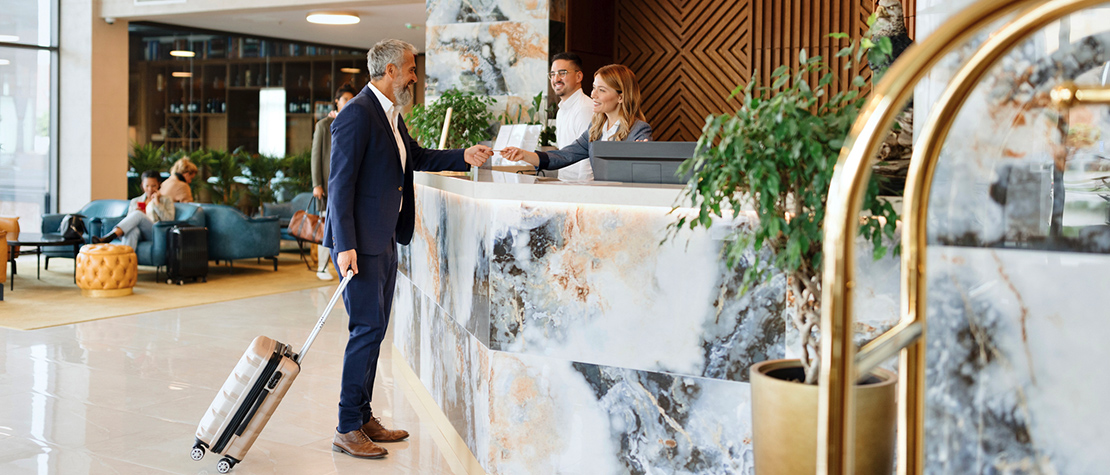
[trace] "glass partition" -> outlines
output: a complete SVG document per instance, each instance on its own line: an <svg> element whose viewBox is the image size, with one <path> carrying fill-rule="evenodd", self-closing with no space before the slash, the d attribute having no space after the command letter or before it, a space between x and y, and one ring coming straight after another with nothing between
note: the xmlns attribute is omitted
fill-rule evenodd
<svg viewBox="0 0 1110 475"><path fill-rule="evenodd" d="M56 20L57 0L0 0L0 9L5 13L0 19L0 216L19 216L21 229L39 230L41 214L53 211L56 182L56 172L57 50Z"/></svg>

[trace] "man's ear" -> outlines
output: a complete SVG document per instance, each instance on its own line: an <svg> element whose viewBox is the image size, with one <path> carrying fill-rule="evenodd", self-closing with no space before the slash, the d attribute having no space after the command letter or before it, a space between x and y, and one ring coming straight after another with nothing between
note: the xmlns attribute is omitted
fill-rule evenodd
<svg viewBox="0 0 1110 475"><path fill-rule="evenodd" d="M584 74L581 70L577 70L576 73L577 80L579 84L583 84L582 83L584 79Z"/></svg>

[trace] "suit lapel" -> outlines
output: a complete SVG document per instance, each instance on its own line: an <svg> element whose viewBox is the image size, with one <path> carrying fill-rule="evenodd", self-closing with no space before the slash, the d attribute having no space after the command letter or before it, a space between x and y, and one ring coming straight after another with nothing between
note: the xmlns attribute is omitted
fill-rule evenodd
<svg viewBox="0 0 1110 475"><path fill-rule="evenodd" d="M364 87L364 93L368 94L374 110L377 111L377 115L382 124L384 124L389 140L393 145L391 149L394 159L400 164L400 158L397 141L385 110L376 93L368 85Z"/></svg>

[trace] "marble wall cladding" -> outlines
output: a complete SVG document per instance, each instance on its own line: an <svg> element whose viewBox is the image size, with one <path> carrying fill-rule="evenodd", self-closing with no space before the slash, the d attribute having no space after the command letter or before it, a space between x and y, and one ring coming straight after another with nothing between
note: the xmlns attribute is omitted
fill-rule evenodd
<svg viewBox="0 0 1110 475"><path fill-rule="evenodd" d="M430 101L452 88L495 97L502 105L512 97L528 99L547 90L547 79L549 44L549 18L561 2L565 6L565 0L555 0L555 5L543 0L428 0L426 4L427 11L425 95Z"/></svg>
<svg viewBox="0 0 1110 475"><path fill-rule="evenodd" d="M565 0L552 0L552 6L546 0L427 0L426 4L428 25L440 25L456 23L474 23L535 20L546 20L551 10L557 8L555 4L562 3L565 10Z"/></svg>
<svg viewBox="0 0 1110 475"><path fill-rule="evenodd" d="M402 353L414 371L420 367L421 356L420 349L421 333L420 320L421 300L410 280L404 274L399 274L396 281L390 326L393 331L393 346Z"/></svg>
<svg viewBox="0 0 1110 475"><path fill-rule="evenodd" d="M1110 387L1096 366L1110 357L1103 337L1110 329L1110 294L1106 293L1110 256L1078 253L979 249L936 246L930 248L929 263L926 448L928 473L1103 473L1110 464L1110 452L1090 448L1110 445L1110 433L1105 430L1110 421L1104 409L1110 405Z"/></svg>
<svg viewBox="0 0 1110 475"><path fill-rule="evenodd" d="M398 276L397 303L394 308L394 344L403 354L435 401L472 452L484 466L488 463L484 455L489 453L489 393L490 375L489 352L485 345L450 318L430 297L414 286L403 276Z"/></svg>
<svg viewBox="0 0 1110 475"><path fill-rule="evenodd" d="M750 414L750 391L747 384L594 365L551 358L494 351L492 359L490 472L530 474L628 474L663 473L674 474L722 474L751 473L752 465Z"/></svg>
<svg viewBox="0 0 1110 475"><path fill-rule="evenodd" d="M1095 86L1110 55L1110 11L1094 10L1057 22L1020 44L988 72L958 113L943 148L932 187L928 230L931 242L955 245L1031 248L1101 253L1110 251L1110 206L1102 196L1110 196L1110 188L1104 179L1110 175L1110 160L1105 158L1105 138L1110 132L1110 122L1104 109L1080 108L1061 113L1050 105L1049 92L1065 81ZM950 77L960 64L943 64L936 75ZM1101 24L1092 23L1092 16L1103 18Z"/></svg>
<svg viewBox="0 0 1110 475"><path fill-rule="evenodd" d="M548 19L527 21L509 21L478 23L429 24L426 36L426 96L430 100L453 88L503 99L507 96L530 98L547 89L548 34Z"/></svg>
<svg viewBox="0 0 1110 475"><path fill-rule="evenodd" d="M782 329L778 316L783 294L783 279L771 279L758 285L754 292L738 298L736 276L725 268L718 257L721 242L703 232L687 235L660 245L667 225L677 219L664 208L547 204L538 205L525 202L498 205L493 213L491 236L493 241L490 271L491 348L510 352L535 354L605 365L699 376L708 372L717 377L743 379L751 358L781 355ZM718 316L717 303L727 308Z"/></svg>
<svg viewBox="0 0 1110 475"><path fill-rule="evenodd" d="M492 219L492 210L472 199L422 186L417 191L415 230L412 243L408 247L408 275L415 285L428 295L464 328L485 344L489 345L489 258L491 241L488 236L489 223Z"/></svg>
<svg viewBox="0 0 1110 475"><path fill-rule="evenodd" d="M1089 449L1106 444L1108 389L1084 361L1101 362L1109 355L1100 340L1110 309L1105 270L1110 262L1110 240L1106 238L1106 212L1098 177L1109 174L1102 158L1109 129L1104 111L1076 109L1062 115L1049 108L1048 91L1066 79L1090 86L1100 82L1099 74L1108 57L1110 13L1098 8L1052 24L1014 49L981 80L957 116L941 155L931 192L929 226L927 369L926 394L926 473L1103 473L1110 460L1102 451ZM920 132L931 109L961 65L1002 22L998 22L949 55L915 89L915 132ZM918 0L917 20L919 40L973 0ZM1051 237L1054 214L1062 233Z"/></svg>
<svg viewBox="0 0 1110 475"><path fill-rule="evenodd" d="M768 272L766 278L741 295L740 276L756 255L750 250L737 269L727 269L719 256L722 238L732 226L747 226L749 216L710 232L685 233L660 246L668 225L677 218L668 208L557 204L498 200L475 200L421 185L417 192L417 225L412 244L402 258L411 267L407 273L414 285L432 298L456 322L494 350L533 354L603 365L746 382L751 363L786 356L787 334L796 343L797 332L787 333L788 321L783 310L785 279L781 273ZM861 339L869 339L892 325L898 314L898 260L892 257L874 263L868 243L860 241L861 284L856 316Z"/></svg>

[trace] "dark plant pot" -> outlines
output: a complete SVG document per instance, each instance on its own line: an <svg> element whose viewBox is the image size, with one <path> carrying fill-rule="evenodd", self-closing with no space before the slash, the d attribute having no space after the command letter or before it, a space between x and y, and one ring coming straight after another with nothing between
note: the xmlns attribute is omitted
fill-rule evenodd
<svg viewBox="0 0 1110 475"><path fill-rule="evenodd" d="M804 374L800 361L795 359L765 361L752 366L750 373L752 396L752 423L755 473L759 475L816 474L817 436L819 386L803 384ZM855 435L855 474L890 474L893 468L895 444L896 410L896 376L892 371L877 369L870 374L868 381L858 386L855 394L856 404Z"/></svg>

